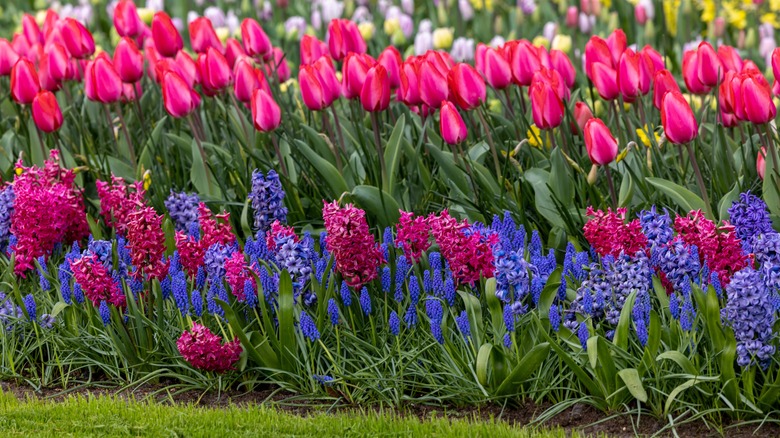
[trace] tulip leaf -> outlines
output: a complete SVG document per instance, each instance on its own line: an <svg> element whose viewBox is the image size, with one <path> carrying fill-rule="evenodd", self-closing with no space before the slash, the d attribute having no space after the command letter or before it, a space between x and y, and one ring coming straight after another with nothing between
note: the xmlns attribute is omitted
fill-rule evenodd
<svg viewBox="0 0 780 438"><path fill-rule="evenodd" d="M203 160L199 146L194 139L191 144L192 152L192 166L190 170L190 177L191 181L199 193L207 194L210 198L221 198L221 191L211 171Z"/></svg>
<svg viewBox="0 0 780 438"><path fill-rule="evenodd" d="M742 179L740 176L739 181L735 182L733 188L729 192L725 194L719 202L718 209L719 214L719 218L721 221L729 219L728 209L732 206L733 202L739 199L740 189Z"/></svg>
<svg viewBox="0 0 780 438"><path fill-rule="evenodd" d="M439 165L446 178L463 194L467 194L473 192L464 171L455 165L454 158L451 152L444 151L430 144L426 145L430 153Z"/></svg>
<svg viewBox="0 0 780 438"><path fill-rule="evenodd" d="M768 150L765 160L765 171L762 189L763 198L772 214L776 215L780 215L780 177L776 168L775 170L774 162Z"/></svg>
<svg viewBox="0 0 780 438"><path fill-rule="evenodd" d="M374 186L360 185L355 187L351 193L357 204L373 215L377 218L381 227L386 227L395 224L400 217L400 207L394 198L388 193Z"/></svg>
<svg viewBox="0 0 780 438"><path fill-rule="evenodd" d="M328 185L331 190L330 197L334 199L338 198L344 193L349 191L347 184L341 174L332 163L321 157L315 152L304 142L300 140L295 140L298 151L300 151L313 167L322 177L324 183Z"/></svg>
<svg viewBox="0 0 780 438"><path fill-rule="evenodd" d="M396 180L401 158L403 155L403 149L402 144L405 125L405 115L402 114L395 126L386 145L384 155L384 159L386 167L386 177L383 186L383 192L392 193Z"/></svg>
<svg viewBox="0 0 780 438"><path fill-rule="evenodd" d="M495 395L500 396L504 396L512 394L516 387L530 378L530 377L543 363L548 356L550 349L550 344L547 342L543 342L536 345L526 354L522 358L514 368L510 374L505 378L496 391Z"/></svg>
<svg viewBox="0 0 780 438"><path fill-rule="evenodd" d="M551 180L551 176L549 172L538 168L530 168L524 174L525 180L529 182L533 188L535 193L535 205L540 214L553 225L563 228L567 228L565 222L561 216L552 198L553 194L548 184Z"/></svg>
<svg viewBox="0 0 780 438"><path fill-rule="evenodd" d="M550 187L557 197L559 201L565 205L571 205L574 200L574 186L569 170L569 166L559 148L555 148L551 153L550 162L551 160L551 166L549 183Z"/></svg>
<svg viewBox="0 0 780 438"><path fill-rule="evenodd" d="M698 196L686 188L677 184L661 178L649 177L645 180L673 200L681 209L681 211L686 212L697 210L701 210L706 213L708 211L703 200Z"/></svg>
<svg viewBox="0 0 780 438"><path fill-rule="evenodd" d="M622 379L632 396L641 402L646 402L648 398L647 393L644 388L639 374L635 368L628 368L619 371L618 376Z"/></svg>

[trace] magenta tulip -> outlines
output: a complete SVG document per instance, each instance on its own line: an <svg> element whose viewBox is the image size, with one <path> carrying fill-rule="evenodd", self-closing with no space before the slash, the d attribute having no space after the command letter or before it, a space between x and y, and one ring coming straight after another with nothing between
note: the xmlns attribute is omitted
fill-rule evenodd
<svg viewBox="0 0 780 438"><path fill-rule="evenodd" d="M609 164L616 159L618 152L618 145L617 141L608 128L601 119L593 118L586 122L583 134L585 143L589 158L593 164L604 166Z"/></svg>
<svg viewBox="0 0 780 438"><path fill-rule="evenodd" d="M264 89L258 89L254 91L251 103L251 110L254 127L259 131L264 132L269 132L274 130L281 124L281 112L279 107L270 95Z"/></svg>
<svg viewBox="0 0 780 438"><path fill-rule="evenodd" d="M20 104L31 104L37 94L40 90L40 86L37 73L35 67L31 61L26 58L20 58L12 69L10 77L11 95L14 101Z"/></svg>
<svg viewBox="0 0 780 438"><path fill-rule="evenodd" d="M160 11L155 14L152 21L151 30L155 48L160 55L164 57L174 57L183 47L183 41L181 35L174 25L170 17L164 12Z"/></svg>
<svg viewBox="0 0 780 438"><path fill-rule="evenodd" d="M389 106L390 96L390 82L385 68L378 63L367 72L362 88L360 96L361 103L364 109L369 112L377 112L385 110Z"/></svg>
<svg viewBox="0 0 780 438"><path fill-rule="evenodd" d="M441 108L440 115L440 132L443 140L451 145L455 145L461 143L467 138L468 132L464 121L454 104L448 101L440 103Z"/></svg>
<svg viewBox="0 0 780 438"><path fill-rule="evenodd" d="M661 120L666 137L671 142L677 144L687 144L698 136L698 123L690 106L681 93L677 91L669 91L663 96L661 107Z"/></svg>
<svg viewBox="0 0 780 438"><path fill-rule="evenodd" d="M143 76L144 59L142 54L132 39L125 36L120 40L115 49L113 59L114 66L123 82L130 83L134 83L140 80Z"/></svg>
<svg viewBox="0 0 780 438"><path fill-rule="evenodd" d="M50 91L46 90L42 90L34 98L32 104L32 114L33 120L38 129L46 133L50 133L58 130L61 126L63 122L63 117L57 100L54 94Z"/></svg>

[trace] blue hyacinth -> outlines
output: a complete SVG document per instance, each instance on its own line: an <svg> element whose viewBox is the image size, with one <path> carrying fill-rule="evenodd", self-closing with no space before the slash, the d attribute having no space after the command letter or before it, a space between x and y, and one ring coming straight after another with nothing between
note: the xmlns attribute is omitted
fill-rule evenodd
<svg viewBox="0 0 780 438"><path fill-rule="evenodd" d="M29 319L31 321L36 321L37 317L37 307L36 302L32 294L27 294L23 299L23 303Z"/></svg>
<svg viewBox="0 0 780 438"><path fill-rule="evenodd" d="M320 334L313 319L305 311L300 313L300 329L302 334L310 341L315 341L320 338Z"/></svg>
<svg viewBox="0 0 780 438"><path fill-rule="evenodd" d="M681 240L676 240L653 254L655 263L666 276L668 280L673 286L675 290L680 290L686 280L690 281L699 277L701 266L697 247L694 245L687 245Z"/></svg>
<svg viewBox="0 0 780 438"><path fill-rule="evenodd" d="M108 326L110 324L111 320L110 308L105 300L103 300L100 304L98 311L99 314L104 325L104 326Z"/></svg>
<svg viewBox="0 0 780 438"><path fill-rule="evenodd" d="M360 306L363 312L366 316L370 314L372 309L371 304L371 299L368 292L367 288L364 286L361 291L359 299Z"/></svg>
<svg viewBox="0 0 780 438"><path fill-rule="evenodd" d="M339 311L338 306L334 298L330 298L328 301L327 311L332 325L335 326L339 323Z"/></svg>
<svg viewBox="0 0 780 438"><path fill-rule="evenodd" d="M400 332L400 319L395 311L391 311L388 322L389 330L394 336L398 336Z"/></svg>
<svg viewBox="0 0 780 438"><path fill-rule="evenodd" d="M743 367L747 367L757 363L764 367L768 366L775 352L773 341L775 335L773 329L776 318L776 314L773 302L773 293L767 289L759 273L750 267L746 267L734 274L729 284L726 288L727 298L726 307L721 312L723 318L733 328L737 343L737 364Z"/></svg>
<svg viewBox="0 0 780 438"><path fill-rule="evenodd" d="M505 305L503 311L503 318L506 329L510 332L515 332L515 313L513 310L511 305Z"/></svg>
<svg viewBox="0 0 780 438"><path fill-rule="evenodd" d="M467 310L462 310L460 315L455 318L456 324L464 339L464 340L468 340L471 336L471 328L469 320Z"/></svg>
<svg viewBox="0 0 780 438"><path fill-rule="evenodd" d="M659 247L665 245L672 239L674 232L672 226L672 221L667 211L662 214L657 211L655 206L652 206L650 210L643 210L639 215L640 223L644 234L647 238L649 247Z"/></svg>
<svg viewBox="0 0 780 438"><path fill-rule="evenodd" d="M729 221L735 228L736 236L742 241L743 247L747 252L753 252L754 248L753 243L754 237L764 234L774 232L767 205L763 200L748 191L740 194L739 199L734 201L728 211L730 217Z"/></svg>
<svg viewBox="0 0 780 438"><path fill-rule="evenodd" d="M0 191L0 251L5 251L9 246L11 234L10 228L11 226L11 218L13 214L15 197L13 186L8 185Z"/></svg>
<svg viewBox="0 0 780 438"><path fill-rule="evenodd" d="M520 253L513 251L506 251L499 249L494 252L494 258L496 285L496 296L506 303L524 299L530 291L530 277L529 272L530 268L529 264L525 261Z"/></svg>
<svg viewBox="0 0 780 438"><path fill-rule="evenodd" d="M164 206L168 211L169 215L173 222L176 231L188 232L193 224L198 224L199 220L199 215L198 208L200 200L197 194L188 194L185 192L176 193L172 189L169 196L164 202Z"/></svg>
<svg viewBox="0 0 780 438"><path fill-rule="evenodd" d="M259 231L268 231L273 223L277 220L282 223L286 222L287 214L287 209L284 205L284 201L285 193L278 175L274 170L271 170L265 175L258 170L254 170L252 176L252 186L249 197L254 214L254 228Z"/></svg>
<svg viewBox="0 0 780 438"><path fill-rule="evenodd" d="M310 239L303 239L296 243L294 236L284 235L282 236L277 236L275 240L276 246L276 264L282 269L287 270L291 277L295 291L299 293L304 289L309 278L312 272L312 264L316 255L313 249L313 241Z"/></svg>

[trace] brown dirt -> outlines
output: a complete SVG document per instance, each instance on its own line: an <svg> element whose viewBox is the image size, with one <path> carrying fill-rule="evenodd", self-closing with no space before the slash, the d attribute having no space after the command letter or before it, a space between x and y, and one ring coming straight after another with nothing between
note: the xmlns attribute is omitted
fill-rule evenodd
<svg viewBox="0 0 780 438"><path fill-rule="evenodd" d="M568 432L575 431L592 436L628 437L641 436L717 437L739 438L780 436L780 424L769 423L762 426L730 423L723 423L719 429L702 421L687 422L672 430L668 423L647 415L638 416L625 414L608 415L588 405L578 404L564 410L543 423L538 422L538 417L553 405L546 403L537 403L526 401L510 408L491 404L471 407L436 406L410 403L401 409L389 411L402 417L411 416L423 419L437 418L466 419L494 418L514 425L532 425L536 427L560 427ZM167 390L165 385L145 385L127 390L108 385L104 386L93 385L87 388L73 388L65 391L61 388L43 388L37 391L30 387L11 382L0 382L1 391L13 393L19 399L34 398L53 401L61 401L71 395L107 395L136 400L153 400L160 403L173 404L194 404L206 407L218 408L233 405L265 405L286 412L303 416L324 412L331 413L358 411L388 412L387 408L356 406L303 398L270 385L245 392L233 390L224 393L189 391L175 393Z"/></svg>

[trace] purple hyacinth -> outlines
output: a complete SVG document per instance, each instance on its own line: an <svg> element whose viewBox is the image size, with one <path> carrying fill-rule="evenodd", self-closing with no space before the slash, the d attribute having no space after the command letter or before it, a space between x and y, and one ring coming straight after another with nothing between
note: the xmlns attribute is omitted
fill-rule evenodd
<svg viewBox="0 0 780 438"><path fill-rule="evenodd" d="M769 365L776 348L772 345L774 335L773 327L775 323L776 315L772 300L772 295L761 280L760 273L750 267L746 267L734 274L729 284L726 288L727 298L726 308L721 311L723 319L733 328L737 343L737 363L744 368L757 363L764 367Z"/></svg>
<svg viewBox="0 0 780 438"><path fill-rule="evenodd" d="M527 296L530 291L530 266L522 257L518 252L512 251L508 252L502 249L494 250L494 258L496 285L496 296L507 304L516 300L522 300Z"/></svg>
<svg viewBox="0 0 780 438"><path fill-rule="evenodd" d="M303 290L312 272L312 263L315 258L315 252L313 249L313 242L308 244L306 238L297 243L292 235L280 235L275 238L276 250L276 263L280 269L287 270L291 277L295 291L298 293Z"/></svg>
<svg viewBox="0 0 780 438"><path fill-rule="evenodd" d="M287 209L283 204L285 193L278 175L274 170L270 170L265 176L260 170L255 170L252 175L252 187L249 197L254 214L254 226L257 231L267 232L275 221L286 222L287 213Z"/></svg>
<svg viewBox="0 0 780 438"><path fill-rule="evenodd" d="M10 229L11 225L11 218L13 214L15 197L13 186L9 185L0 191L0 251L4 251L8 248L11 235Z"/></svg>
<svg viewBox="0 0 780 438"><path fill-rule="evenodd" d="M185 192L176 193L171 189L169 197L163 202L173 222L176 231L188 232L193 224L197 225L199 222L199 216L198 207L200 200L197 194L188 194Z"/></svg>
<svg viewBox="0 0 780 438"><path fill-rule="evenodd" d="M681 290L687 276L688 281L698 278L701 267L697 246L693 245L688 245L678 238L665 246L659 251L654 251L652 260L657 267L665 274L668 280L673 286L675 290Z"/></svg>
<svg viewBox="0 0 780 438"><path fill-rule="evenodd" d="M640 223L644 234L647 238L649 247L658 247L666 244L672 239L674 232L672 226L672 220L666 210L663 214L656 211L656 207L652 206L650 210L644 210L639 215Z"/></svg>
<svg viewBox="0 0 780 438"><path fill-rule="evenodd" d="M753 240L753 246L756 262L760 265L780 265L780 234L775 232L771 232L756 236Z"/></svg>
<svg viewBox="0 0 780 438"><path fill-rule="evenodd" d="M736 235L742 241L743 247L747 252L753 252L753 241L754 237L764 234L774 232L771 220L766 203L761 199L748 191L740 194L739 199L734 201L728 211L730 218L730 222L735 228Z"/></svg>

